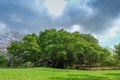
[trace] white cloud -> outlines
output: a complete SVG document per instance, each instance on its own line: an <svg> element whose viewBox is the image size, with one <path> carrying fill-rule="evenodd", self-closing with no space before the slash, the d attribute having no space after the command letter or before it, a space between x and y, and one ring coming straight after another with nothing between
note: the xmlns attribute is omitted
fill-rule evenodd
<svg viewBox="0 0 120 80"><path fill-rule="evenodd" d="M109 31L109 33L108 33L110 37L116 37L117 36L117 32L119 32L120 30L120 26L116 26L112 27Z"/></svg>
<svg viewBox="0 0 120 80"><path fill-rule="evenodd" d="M45 5L47 7L50 14L57 16L61 15L65 7L66 3L66 1L64 0L46 0Z"/></svg>
<svg viewBox="0 0 120 80"><path fill-rule="evenodd" d="M0 31L2 31L6 29L7 27L4 23L0 22Z"/></svg>
<svg viewBox="0 0 120 80"><path fill-rule="evenodd" d="M88 5L88 2L90 2L90 0L67 0L70 2L67 4L71 3L69 4L73 4L74 7L74 5L78 7L86 13L86 16L91 16L95 14L95 12L93 8Z"/></svg>
<svg viewBox="0 0 120 80"><path fill-rule="evenodd" d="M40 0L35 0L36 6L40 6Z"/></svg>
<svg viewBox="0 0 120 80"><path fill-rule="evenodd" d="M79 31L79 33L81 29L80 25L74 25L69 29L67 30L71 32Z"/></svg>
<svg viewBox="0 0 120 80"><path fill-rule="evenodd" d="M117 34L120 30L120 19L116 19L113 23L113 27L112 27L109 29L108 30L106 33L106 36L109 37L113 38L117 36Z"/></svg>
<svg viewBox="0 0 120 80"><path fill-rule="evenodd" d="M114 23L113 21L113 27L109 28L105 33L99 35L95 35L95 36L99 41L102 46L106 46L115 47L113 46L119 42L118 40L120 35L119 32L120 34L120 19L117 19L117 21L116 19Z"/></svg>

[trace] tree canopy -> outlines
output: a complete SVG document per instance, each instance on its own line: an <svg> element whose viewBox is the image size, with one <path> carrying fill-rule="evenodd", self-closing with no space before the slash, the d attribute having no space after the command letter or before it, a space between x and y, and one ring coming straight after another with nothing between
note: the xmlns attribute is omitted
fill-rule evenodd
<svg viewBox="0 0 120 80"><path fill-rule="evenodd" d="M43 66L59 68L66 68L70 67L72 68L78 65L85 66L83 65L94 66L102 65L104 66L108 65L109 62L112 61L114 62L114 60L110 59L114 57L113 56L111 56L111 54L109 50L100 46L98 41L95 37L90 34L83 34L79 32L73 32L73 33L66 31L63 29L58 30L54 29L47 29L43 31L42 30L39 34L35 34L35 33L25 35L22 40L16 41L12 41L10 45L8 45L7 50L11 57L9 58L11 62L9 63L10 65L19 66L28 62L31 62L32 66ZM109 65L113 65L114 64L109 64ZM116 55L114 55L115 58Z"/></svg>

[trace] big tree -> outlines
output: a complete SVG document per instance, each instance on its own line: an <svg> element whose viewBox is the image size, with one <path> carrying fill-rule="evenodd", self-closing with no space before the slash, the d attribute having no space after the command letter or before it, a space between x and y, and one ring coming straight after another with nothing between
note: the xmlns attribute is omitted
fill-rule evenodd
<svg viewBox="0 0 120 80"><path fill-rule="evenodd" d="M74 67L75 65L79 65L83 66L84 65L95 66L99 64L99 65L103 65L104 61L106 61L108 56L109 56L109 51L106 49L100 46L98 40L95 38L90 34L83 34L79 32L73 32L73 33L65 31L64 29L57 30L55 29L47 29L45 30L40 32L38 35L34 33L32 34L25 35L23 39L20 41L14 41L9 45L7 49L8 49L8 53L12 55L15 59L21 59L21 61L26 62L30 62L34 63L34 65L53 67L57 68L61 68Z"/></svg>
<svg viewBox="0 0 120 80"><path fill-rule="evenodd" d="M38 43L42 50L42 53L44 58L43 58L45 62L48 62L47 65L53 67L57 67L61 68L76 65L74 64L85 65L94 65L101 64L102 62L105 58L105 57L109 55L107 51L104 48L100 47L100 46L97 39L95 38L90 34L82 34L78 32L71 33L64 30L63 29L59 30L51 29L47 29L49 30L46 30L42 32L40 32L39 36Z"/></svg>

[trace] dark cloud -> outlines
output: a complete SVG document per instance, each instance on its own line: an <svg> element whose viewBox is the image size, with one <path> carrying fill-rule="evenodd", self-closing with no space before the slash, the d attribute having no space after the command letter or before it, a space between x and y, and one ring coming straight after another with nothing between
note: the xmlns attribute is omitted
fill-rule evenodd
<svg viewBox="0 0 120 80"><path fill-rule="evenodd" d="M12 29L31 32L38 32L43 29L52 27L57 28L63 28L68 29L73 25L79 25L83 26L82 29L86 32L98 33L99 34L110 28L113 21L118 17L120 12L120 8L119 3L120 5L120 0L74 0L77 2L71 2L71 0L67 0L67 4L64 10L62 15L58 17L52 16L51 16L47 10L48 9L44 6L45 0L40 0L39 4L38 6L37 0L0 0L0 22L3 22L7 24L10 29ZM92 10L92 12L88 11L91 10Z"/></svg>
<svg viewBox="0 0 120 80"><path fill-rule="evenodd" d="M69 4L69 7L68 5L64 13L64 17L63 18L65 17L67 19L63 19L68 21L66 22L67 21L63 21L64 24L62 25L68 26L66 25L67 23L69 27L70 26L76 24L82 25L85 31L87 32L88 30L88 32L101 33L105 31L105 30L113 26L111 26L111 25L114 20L118 17L120 12L120 8L119 3L120 5L120 0L90 0L86 3L85 7L86 5L87 7L92 9L93 10L93 14L92 16L86 15L86 14L85 10L79 7L82 3L78 2L80 1L76 0L78 1L77 4L78 5L73 4Z"/></svg>
<svg viewBox="0 0 120 80"><path fill-rule="evenodd" d="M91 18L90 18L89 22L90 20L90 26L92 26L97 29L94 30L98 31L98 30L102 31L107 29L108 28L113 27L111 25L116 18L118 18L118 17L120 13L120 7L119 3L120 5L120 0L90 0L92 1L87 4L90 6L95 10L96 14Z"/></svg>
<svg viewBox="0 0 120 80"><path fill-rule="evenodd" d="M39 2L40 7L38 11L37 6L38 8L36 1L38 0L0 0L0 22L3 22L7 24L10 29L14 30L18 30L22 31L24 30L29 32L33 31L31 32L35 31L34 32L37 30L42 29L43 26L40 24L48 24L46 23L50 22L49 20L50 18L47 13L46 8L43 6L44 0L40 0L40 4ZM21 19L20 22L20 23L14 20L19 20L17 19Z"/></svg>

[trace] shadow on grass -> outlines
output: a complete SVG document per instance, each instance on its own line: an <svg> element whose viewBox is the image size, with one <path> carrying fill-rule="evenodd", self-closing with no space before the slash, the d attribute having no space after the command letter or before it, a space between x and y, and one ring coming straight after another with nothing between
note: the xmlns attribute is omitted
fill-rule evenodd
<svg viewBox="0 0 120 80"><path fill-rule="evenodd" d="M109 74L104 74L107 75L118 76L120 77L120 73L107 73Z"/></svg>
<svg viewBox="0 0 120 80"><path fill-rule="evenodd" d="M68 75L66 78L62 78L62 76L60 77L54 77L50 79L52 80L107 80L107 78L105 77L92 76L88 75L73 75L72 74Z"/></svg>

